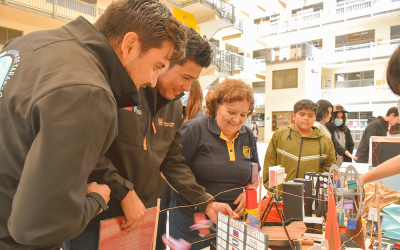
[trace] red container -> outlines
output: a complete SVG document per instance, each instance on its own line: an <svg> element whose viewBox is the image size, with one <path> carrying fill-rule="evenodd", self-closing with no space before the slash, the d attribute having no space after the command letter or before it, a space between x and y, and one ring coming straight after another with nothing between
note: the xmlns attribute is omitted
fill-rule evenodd
<svg viewBox="0 0 400 250"><path fill-rule="evenodd" d="M272 208L270 212L269 216L268 216L266 221L269 222L281 222L281 220L279 216L275 206L272 206ZM268 204L270 199L268 198L266 198L261 201L261 215L263 214L265 209ZM283 203L281 202L279 202L279 205L282 212L283 212Z"/></svg>

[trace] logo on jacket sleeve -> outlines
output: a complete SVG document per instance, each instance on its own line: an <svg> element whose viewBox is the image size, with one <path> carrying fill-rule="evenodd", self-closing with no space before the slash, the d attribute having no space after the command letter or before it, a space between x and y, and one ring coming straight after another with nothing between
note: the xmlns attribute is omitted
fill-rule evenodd
<svg viewBox="0 0 400 250"><path fill-rule="evenodd" d="M10 50L4 52L0 54L0 99L3 95L3 91L4 85L6 85L8 81L14 74L16 69L17 69L19 62L20 59L19 52L15 50Z"/></svg>
<svg viewBox="0 0 400 250"><path fill-rule="evenodd" d="M251 154L250 148L248 146L244 146L243 149L243 153L246 158L250 158Z"/></svg>

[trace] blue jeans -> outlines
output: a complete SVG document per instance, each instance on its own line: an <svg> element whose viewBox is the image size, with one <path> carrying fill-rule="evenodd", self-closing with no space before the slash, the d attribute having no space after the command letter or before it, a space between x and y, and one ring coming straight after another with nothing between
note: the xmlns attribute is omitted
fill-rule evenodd
<svg viewBox="0 0 400 250"><path fill-rule="evenodd" d="M98 234L94 232L87 230L85 230L77 237L63 243L63 250L97 250L98 248Z"/></svg>
<svg viewBox="0 0 400 250"><path fill-rule="evenodd" d="M175 239L179 239L181 238L190 243L198 241L203 239L199 234L197 230L195 231L190 231L189 227L194 224L194 213L184 208L175 209L169 210L169 234ZM194 244L193 243L191 250L199 250L209 246L211 241L209 240ZM176 207L176 200L170 203L170 207Z"/></svg>

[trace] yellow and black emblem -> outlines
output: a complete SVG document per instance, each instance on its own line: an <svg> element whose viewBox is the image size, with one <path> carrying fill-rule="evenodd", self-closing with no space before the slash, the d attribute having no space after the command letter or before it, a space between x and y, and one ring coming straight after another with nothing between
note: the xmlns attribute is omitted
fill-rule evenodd
<svg viewBox="0 0 400 250"><path fill-rule="evenodd" d="M243 149L243 153L246 158L250 158L251 154L250 148L248 146L244 146Z"/></svg>

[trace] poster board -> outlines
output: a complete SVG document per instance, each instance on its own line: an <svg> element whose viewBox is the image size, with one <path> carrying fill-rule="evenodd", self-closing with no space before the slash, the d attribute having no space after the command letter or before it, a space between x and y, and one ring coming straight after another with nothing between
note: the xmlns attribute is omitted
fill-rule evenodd
<svg viewBox="0 0 400 250"><path fill-rule="evenodd" d="M249 226L242 222L233 219L219 212L218 214L217 229L217 237L216 241L217 245L217 250L227 250L225 249L234 250L268 250L268 234L257 229Z"/></svg>
<svg viewBox="0 0 400 250"><path fill-rule="evenodd" d="M132 232L127 233L125 232L121 232L121 227L123 216L101 221L100 225L99 250L125 250L129 249L142 250L151 250L156 227L157 220L157 216L158 212L156 207L147 209L144 221L141 227Z"/></svg>

